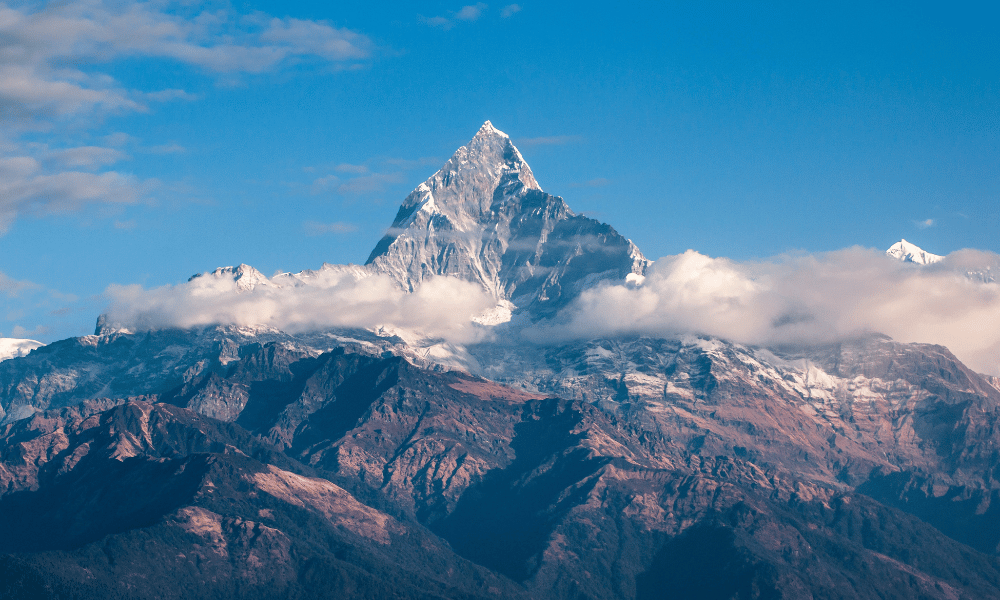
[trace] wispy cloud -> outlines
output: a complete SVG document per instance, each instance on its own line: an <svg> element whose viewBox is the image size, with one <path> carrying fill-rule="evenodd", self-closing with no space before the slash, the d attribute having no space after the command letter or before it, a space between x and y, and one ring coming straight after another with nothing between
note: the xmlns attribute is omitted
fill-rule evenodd
<svg viewBox="0 0 1000 600"><path fill-rule="evenodd" d="M11 336L15 338L31 338L42 337L49 333L50 330L47 326L39 325L32 329L28 329L19 325L15 325L12 329Z"/></svg>
<svg viewBox="0 0 1000 600"><path fill-rule="evenodd" d="M389 158L383 161L386 165L390 165L405 171L428 166L435 167L439 166L445 161L436 157L422 157L418 159Z"/></svg>
<svg viewBox="0 0 1000 600"><path fill-rule="evenodd" d="M478 4L464 6L455 13L455 18L464 21L474 21L479 19L486 8L488 8L487 4L483 3L476 3Z"/></svg>
<svg viewBox="0 0 1000 600"><path fill-rule="evenodd" d="M180 89L168 89L158 91L141 93L140 97L143 99L156 102L166 102L174 100L193 101L199 99L199 95L190 93Z"/></svg>
<svg viewBox="0 0 1000 600"><path fill-rule="evenodd" d="M313 236L317 236L327 234L343 234L357 231L358 227L352 223L342 222L324 223L313 221L306 221L303 225L306 235Z"/></svg>
<svg viewBox="0 0 1000 600"><path fill-rule="evenodd" d="M510 4L503 7L500 12L502 18L508 18L521 11L522 7L517 4Z"/></svg>
<svg viewBox="0 0 1000 600"><path fill-rule="evenodd" d="M41 216L76 210L88 204L133 204L149 190L154 182L138 180L129 175L113 171L98 173L78 171L45 172L37 159L28 156L0 157L0 233L5 232L18 216L25 215Z"/></svg>
<svg viewBox="0 0 1000 600"><path fill-rule="evenodd" d="M579 135L559 135L557 136L546 136L527 138L522 138L518 139L517 144L523 146L557 145L561 145L579 143L583 141L583 137Z"/></svg>
<svg viewBox="0 0 1000 600"><path fill-rule="evenodd" d="M63 167L95 167L113 164L129 158L127 154L117 149L93 146L86 146L52 151L45 154L45 158Z"/></svg>
<svg viewBox="0 0 1000 600"><path fill-rule="evenodd" d="M387 184L388 185L400 183L404 180L401 173L373 173L373 174L353 178L345 181L337 187L337 191L342 194L353 195L360 195L384 191Z"/></svg>
<svg viewBox="0 0 1000 600"><path fill-rule="evenodd" d="M88 172L129 158L120 149L89 146L50 151L47 155L16 140L29 131L33 136L57 140L71 130L75 135L99 125L108 115L147 111L149 102L194 101L198 97L182 89L135 90L124 85L109 74L107 66L121 60L165 59L216 77L231 79L271 72L306 61L343 68L366 63L376 50L373 42L363 34L322 21L271 17L262 13L242 14L226 3L206 8L196 3L143 2L132 0L92 0L77 2L47 2L0 6L0 123L12 142L0 151L0 234L21 214L41 215L76 209L91 203L134 203L149 185L118 171ZM106 139L108 146L121 147L135 140L121 131ZM170 153L184 150L175 144L153 146L151 152Z"/></svg>
<svg viewBox="0 0 1000 600"><path fill-rule="evenodd" d="M310 190L311 194L316 195L336 190L340 182L340 178L335 175L328 175L323 177L317 178L313 181Z"/></svg>
<svg viewBox="0 0 1000 600"><path fill-rule="evenodd" d="M60 317L75 309L71 306L80 300L76 295L63 293L31 281L15 279L0 272L0 297L4 300L1 304L5 310L0 315L0 320L8 321L4 328L10 327L10 336L17 338L40 338L52 333L50 317ZM49 323L49 325L37 324L39 318Z"/></svg>
<svg viewBox="0 0 1000 600"><path fill-rule="evenodd" d="M914 222L918 229L926 229L932 227L936 225L936 223L934 219L929 218L925 220L921 221Z"/></svg>
<svg viewBox="0 0 1000 600"><path fill-rule="evenodd" d="M20 297L24 292L35 291L43 289L41 285L25 280L17 280L12 278L1 272L0 273L0 294L10 298L15 298Z"/></svg>
<svg viewBox="0 0 1000 600"><path fill-rule="evenodd" d="M436 27L445 30L449 30L455 25L451 19L441 16L429 17L425 17L421 15L417 15L420 22L432 27Z"/></svg>
<svg viewBox="0 0 1000 600"><path fill-rule="evenodd" d="M125 132L115 132L104 136L103 140L109 145L112 146L120 147L133 142L137 139Z"/></svg>
<svg viewBox="0 0 1000 600"><path fill-rule="evenodd" d="M426 17L422 15L418 15L418 20L426 25L446 30L450 30L459 22L472 22L477 21L488 7L486 3L478 3L473 5L466 5L455 11L448 11L447 16L441 15L430 17Z"/></svg>
<svg viewBox="0 0 1000 600"><path fill-rule="evenodd" d="M366 165L355 165L343 163L336 166L334 170L341 173L356 174L362 174L367 173L369 169Z"/></svg>

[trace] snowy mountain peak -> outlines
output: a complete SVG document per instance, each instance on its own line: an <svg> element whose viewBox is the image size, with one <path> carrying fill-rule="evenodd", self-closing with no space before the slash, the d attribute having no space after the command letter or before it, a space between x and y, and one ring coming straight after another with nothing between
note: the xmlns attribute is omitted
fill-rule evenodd
<svg viewBox="0 0 1000 600"><path fill-rule="evenodd" d="M35 349L45 345L40 342L29 339L5 338L0 337L0 361L25 356Z"/></svg>
<svg viewBox="0 0 1000 600"><path fill-rule="evenodd" d="M402 203L391 227L373 250L366 264L373 272L388 274L404 289L414 290L427 276L449 275L480 283L495 298L523 307L529 305L553 307L567 302L584 287L603 279L624 279L628 273L642 274L648 262L637 248L608 225L574 214L562 198L544 193L518 150L507 135L486 121L467 145L460 147L441 169L412 191Z"/></svg>
<svg viewBox="0 0 1000 600"><path fill-rule="evenodd" d="M231 280L235 282L237 292L248 292L259 286L271 286L273 285L265 275L253 267L246 264L242 263L236 267L229 266L225 267L220 267L208 273L203 273L197 274L188 279L189 282L204 277L219 280Z"/></svg>
<svg viewBox="0 0 1000 600"><path fill-rule="evenodd" d="M908 262L923 265L927 265L941 261L945 257L930 253L911 243L902 238L900 241L890 247L886 252L887 255L903 262Z"/></svg>
<svg viewBox="0 0 1000 600"><path fill-rule="evenodd" d="M489 120L486 120L477 133L476 136L489 135L499 135L504 137L508 137L506 134L496 129Z"/></svg>

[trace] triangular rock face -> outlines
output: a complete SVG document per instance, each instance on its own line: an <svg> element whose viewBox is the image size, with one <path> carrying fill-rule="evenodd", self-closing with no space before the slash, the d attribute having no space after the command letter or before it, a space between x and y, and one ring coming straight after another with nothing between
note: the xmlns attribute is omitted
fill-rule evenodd
<svg viewBox="0 0 1000 600"><path fill-rule="evenodd" d="M648 263L636 246L608 225L573 213L562 198L544 193L538 185L530 169L508 136L487 121L467 146L460 147L448 162L404 200L390 229L374 249L366 264L374 271L392 276L402 287L412 290L430 275L452 275L479 283L499 300L511 301L537 315L550 314L578 294L582 288L602 279L623 279L630 273L643 274Z"/></svg>

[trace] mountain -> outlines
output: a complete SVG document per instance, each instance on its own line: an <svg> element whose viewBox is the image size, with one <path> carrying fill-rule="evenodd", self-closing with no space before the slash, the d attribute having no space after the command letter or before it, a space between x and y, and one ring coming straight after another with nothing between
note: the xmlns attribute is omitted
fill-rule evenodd
<svg viewBox="0 0 1000 600"><path fill-rule="evenodd" d="M372 251L365 265L323 265L319 270L277 274L270 279L249 265L221 268L189 278L189 286L205 286L215 282L233 285L234 293L245 294L277 288L328 285L332 277L345 276L355 281L376 275L388 276L398 287L411 293L429 278L447 276L474 282L494 300L496 307L476 320L486 326L508 321L512 311L526 313L536 318L554 314L585 289L605 280L622 281L631 274L642 275L649 263L636 246L611 226L574 213L562 198L543 192L511 139L487 121L468 144L458 149L442 168L407 196L387 232ZM100 319L97 334L134 329L135 325Z"/></svg>
<svg viewBox="0 0 1000 600"><path fill-rule="evenodd" d="M623 280L629 273L643 274L648 262L636 246L608 225L573 213L563 199L543 192L511 139L487 120L467 146L460 147L439 171L415 189L403 202L389 230L372 251L366 263L374 272L390 274L404 288L413 290L429 275L450 275L477 282L497 299L538 314L552 314L583 290L602 279Z"/></svg>
<svg viewBox="0 0 1000 600"><path fill-rule="evenodd" d="M481 335L464 344L424 346L377 328L323 328L289 332L267 325L216 323L181 329L100 321L95 335L62 340L0 363L0 598L533 598L545 600L647 598L997 598L1000 589L1000 384L969 369L943 346L899 343L878 334L813 345L756 347L703 336L624 336L538 344L520 335L520 327L547 320L588 287L641 275L647 263L633 244L606 225L573 213L562 199L544 193L510 139L486 122L473 139L404 201L393 224L364 265L323 265L320 269L265 277L248 265L220 269L189 279L184 290L224 289L223 300L243 303L301 289L324 293L328 282L390 280L382 290L416 292L436 277L458 277L488 292L498 309L475 324Z"/></svg>
<svg viewBox="0 0 1000 600"><path fill-rule="evenodd" d="M923 265L933 264L944 259L944 257L930 253L903 239L892 245L886 252L887 255L903 262L908 262Z"/></svg>
<svg viewBox="0 0 1000 600"><path fill-rule="evenodd" d="M275 343L242 347L240 358L152 399L98 399L36 414L0 428L0 578L10 598L101 597L175 598L316 597L320 595L420 598L656 598L666 592L697 598L989 597L1000 588L1000 562L901 510L856 492L853 478L867 475L866 461L883 464L873 481L881 486L894 471L875 449L855 440L847 414L825 430L792 399L756 387L752 362L735 371L726 345L675 346L675 380L690 383L659 404L620 397L620 410L610 411L599 404L524 392L465 374L420 370L399 357L331 352L316 356ZM962 406L975 416L994 399L965 389L955 363L938 396L954 389L944 406L914 412L902 437L950 427L947 406ZM843 367L849 376L886 351L881 343L839 350L859 362ZM193 412L240 398L241 408L222 421ZM950 488L940 497L975 520L975 509ZM941 448L929 446L907 473L907 479ZM977 429L965 438L990 445L994 435ZM910 493L940 488L936 481L902 488ZM969 479L977 460L954 464ZM875 369L868 374L879 381L888 374ZM888 451L893 434L878 438ZM898 363L899 350L882 364Z"/></svg>

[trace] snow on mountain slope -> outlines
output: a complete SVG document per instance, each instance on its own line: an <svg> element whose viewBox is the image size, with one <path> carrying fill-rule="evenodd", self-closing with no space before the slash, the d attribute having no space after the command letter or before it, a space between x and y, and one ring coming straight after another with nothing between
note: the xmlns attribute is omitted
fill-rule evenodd
<svg viewBox="0 0 1000 600"><path fill-rule="evenodd" d="M0 361L26 355L33 349L44 346L41 342L28 339L4 338L0 338Z"/></svg>
<svg viewBox="0 0 1000 600"><path fill-rule="evenodd" d="M944 259L944 257L926 251L902 238L900 241L890 247L886 252L887 255L903 262L908 262L923 265L933 264Z"/></svg>

